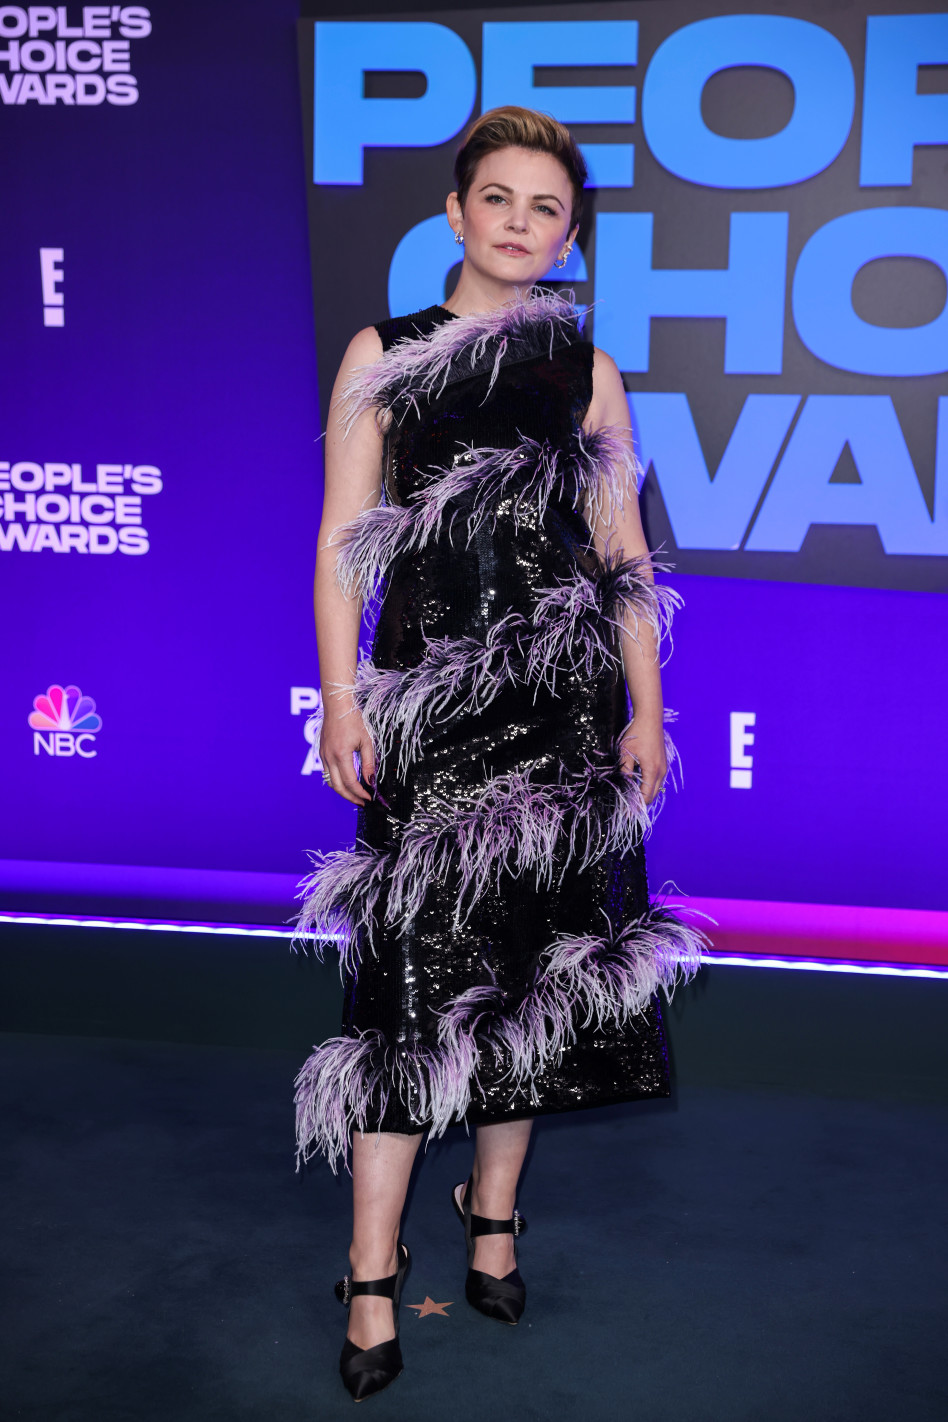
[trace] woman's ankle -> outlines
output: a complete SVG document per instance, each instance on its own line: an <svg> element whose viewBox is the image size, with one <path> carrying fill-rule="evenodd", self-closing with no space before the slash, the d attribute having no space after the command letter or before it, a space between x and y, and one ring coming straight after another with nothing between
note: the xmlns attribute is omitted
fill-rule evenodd
<svg viewBox="0 0 948 1422"><path fill-rule="evenodd" d="M397 1241L378 1241L358 1242L352 1241L349 1251L350 1275L353 1280L363 1281L389 1277L397 1271L398 1260L397 1249Z"/></svg>
<svg viewBox="0 0 948 1422"><path fill-rule="evenodd" d="M509 1181L494 1181L484 1177L474 1176L472 1188L471 1203L472 1212L486 1218L497 1219L508 1219L512 1216L516 1198L516 1184L511 1187Z"/></svg>

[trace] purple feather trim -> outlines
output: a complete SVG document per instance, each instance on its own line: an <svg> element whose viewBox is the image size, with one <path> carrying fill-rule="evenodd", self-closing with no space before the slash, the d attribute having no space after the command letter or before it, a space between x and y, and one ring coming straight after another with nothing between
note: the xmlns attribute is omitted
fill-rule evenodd
<svg viewBox="0 0 948 1422"><path fill-rule="evenodd" d="M457 872L457 892L453 921L456 928L464 924L475 904L491 884L500 885L501 875L534 873L538 887L551 884L555 863L563 870L575 860L583 869L611 851L626 853L649 832L654 811L646 806L636 781L622 772L617 758L587 759L582 770L569 776L559 764L557 781L538 781L534 775L552 764L545 756L518 770L494 777L482 788L458 801L432 796L404 828L386 907L386 922L400 925L403 933L419 911L430 884L443 884L451 872Z"/></svg>
<svg viewBox="0 0 948 1422"><path fill-rule="evenodd" d="M331 1038L314 1049L296 1079L297 1169L316 1152L324 1154L335 1174L339 1159L348 1167L348 1138L354 1128L364 1132L370 1107L380 1121L394 1091L417 1123L428 1125L431 1135L440 1136L455 1119L463 1119L470 1105L472 1088L476 1083L477 1052L461 1044L457 1050L400 1047L394 1051L379 1032L373 1031L356 1036Z"/></svg>
<svg viewBox="0 0 948 1422"><path fill-rule="evenodd" d="M422 546L426 538L424 525L414 504L401 505L381 503L361 512L356 518L333 529L327 546L342 545L336 560L335 575L338 584L347 597L361 595L366 598L375 598L389 568L398 556Z"/></svg>
<svg viewBox="0 0 948 1422"><path fill-rule="evenodd" d="M513 1013L497 985L476 986L466 990L439 1012L438 1042L449 1054L473 1058L478 1065L482 1054L488 1048L499 1063L508 1063L501 1080L509 1081L512 1093L522 1089L529 1090L532 1102L538 1102L534 1080L549 1064L557 1060L575 1038L570 990L549 975L541 975L534 987Z"/></svg>
<svg viewBox="0 0 948 1422"><path fill-rule="evenodd" d="M595 1023L600 1030L610 1023L622 1023L643 1010L659 990L670 1000L675 985L692 977L701 965L704 947L709 946L706 934L677 917L666 905L653 903L645 914L615 932L607 916L606 932L579 936L561 935L544 955L544 976L550 976L584 1011L583 1028Z"/></svg>
<svg viewBox="0 0 948 1422"><path fill-rule="evenodd" d="M337 1159L347 1160L349 1132L355 1127L363 1128L369 1107L373 1106L381 1113L387 1104L391 1075L386 1069L380 1033L330 1039L315 1048L295 1080L296 1093L297 1169L317 1150L324 1154L333 1171L337 1173Z"/></svg>
<svg viewBox="0 0 948 1422"><path fill-rule="evenodd" d="M398 772L403 777L409 763L421 753L422 736L431 725L451 718L463 712L478 715L516 676L517 658L522 659L521 639L530 625L521 615L513 613L489 627L483 643L474 637L427 639L424 660L408 670L376 668L368 656L359 661L355 682L344 689L350 691L372 741L379 776L396 739L400 742Z"/></svg>
<svg viewBox="0 0 948 1422"><path fill-rule="evenodd" d="M496 983L472 986L438 1011L437 1045L392 1048L377 1031L330 1039L314 1049L296 1079L297 1169L317 1152L325 1155L334 1173L340 1160L348 1169L349 1134L355 1129L365 1132L370 1111L380 1120L394 1092L409 1111L412 1121L429 1129L429 1138L442 1136L449 1125L465 1118L474 1093L483 1094L478 1074L485 1052L506 1068L500 1080L509 1082L511 1097L523 1090L537 1104L536 1078L575 1041L577 1027L622 1025L646 1009L656 991L670 997L676 984L691 977L701 964L706 936L677 917L665 903L653 902L645 914L616 933L608 919L605 933L580 936L560 935L545 953L534 986L514 1010Z"/></svg>
<svg viewBox="0 0 948 1422"><path fill-rule="evenodd" d="M529 516L531 523L541 520L552 497L567 497L574 508L588 502L591 514L603 513L609 504L622 508L627 497L636 496L641 468L635 456L629 431L619 426L605 426L589 434L579 429L560 444L519 435L519 443L511 448L466 446L450 468L434 466L429 470L435 478L416 496L425 507L429 527L439 529L449 504L471 504L466 523L467 543L485 520L496 526L498 505L511 499L515 527Z"/></svg>
<svg viewBox="0 0 948 1422"><path fill-rule="evenodd" d="M341 391L340 406L346 434L360 414L374 408L381 417L392 416L401 405L401 416L438 396L452 379L464 378L492 356L488 394L509 351L518 355L551 353L555 344L573 334L582 313L566 296L539 288L536 293L492 312L475 312L443 323L425 336L407 337L395 343L373 364L357 369Z"/></svg>
<svg viewBox="0 0 948 1422"><path fill-rule="evenodd" d="M551 768L550 757L539 758L522 769L497 776L459 801L433 795L403 828L397 854L363 847L348 851L314 852L315 871L301 884L302 907L297 920L297 935L314 934L317 955L320 936L340 935L340 974L357 968L361 932L375 953L372 930L377 920L406 933L433 885L444 885L452 874L457 874L453 926L460 929L487 888L500 885L502 876L533 873L538 887L551 884L555 867L562 874L571 863L585 869L608 853L627 854L649 833L663 796L646 806L636 779L624 773L616 755L587 758L581 771L570 774L558 763L556 780L536 780L536 773ZM666 732L669 766L678 756Z"/></svg>
<svg viewBox="0 0 948 1422"><path fill-rule="evenodd" d="M625 559L621 553L608 553L599 562L599 570L592 576L580 568L572 579L562 581L554 588L541 590L535 601L524 680L529 684L544 683L554 692L557 672L566 669L587 680L606 664L621 668L620 640L623 635L638 641L640 624L645 624L651 631L658 649L670 630L675 611L683 604L680 594L669 586L655 583L646 571L666 571L669 566L650 555Z"/></svg>
<svg viewBox="0 0 948 1422"><path fill-rule="evenodd" d="M369 656L360 660L354 683L345 686L362 716L376 753L379 775L396 742L399 746L398 775L403 778L410 763L422 753L422 740L429 728L463 714L480 714L508 684L544 685L555 694L558 675L565 672L588 680L607 665L621 670L619 636L628 635L637 640L641 622L650 627L658 647L669 632L674 611L681 605L680 595L668 586L654 583L644 570L665 567L647 556L629 559L608 555L594 574L578 566L573 577L537 594L531 619L513 612L491 625L485 638L426 639L423 661L405 670L376 668Z"/></svg>
<svg viewBox="0 0 948 1422"><path fill-rule="evenodd" d="M316 851L309 855L315 866L314 871L299 885L303 905L297 917L293 948L298 940L305 949L305 938L312 934L314 954L322 960L322 938L338 938L340 976L346 970L353 972L357 964L359 931L363 930L368 944L375 950L372 940L373 921L381 894L392 867L392 855L366 847L349 850Z"/></svg>
<svg viewBox="0 0 948 1422"><path fill-rule="evenodd" d="M583 505L588 518L608 517L612 507L622 508L627 497L636 497L641 469L626 429L606 425L589 435L580 430L562 445L521 436L518 445L508 449L467 447L450 468L431 467L432 480L404 505L378 504L333 529L329 543L342 545L336 560L336 578L345 596L375 596L395 558L423 547L441 534L446 522L449 540L462 513L467 545L484 522L496 527L500 505L517 526L542 520L551 499L566 497L575 509Z"/></svg>
<svg viewBox="0 0 948 1422"><path fill-rule="evenodd" d="M315 870L300 886L303 905L296 922L298 939L313 934L315 953L321 957L321 938L339 937L340 975L357 970L362 936L375 953L373 931L377 921L406 933L430 889L456 875L453 927L461 928L486 890L507 874L516 877L533 872L538 887L552 884L554 868L562 875L571 863L583 870L609 853L624 854L633 850L649 832L663 802L665 790L647 806L636 779L623 773L616 750L612 756L586 757L583 770L569 775L560 762L555 780L535 780L536 772L550 769L550 758L535 760L522 769L497 776L459 801L433 796L403 828L397 853L363 848L312 853ZM671 780L678 755L666 730L665 745Z"/></svg>

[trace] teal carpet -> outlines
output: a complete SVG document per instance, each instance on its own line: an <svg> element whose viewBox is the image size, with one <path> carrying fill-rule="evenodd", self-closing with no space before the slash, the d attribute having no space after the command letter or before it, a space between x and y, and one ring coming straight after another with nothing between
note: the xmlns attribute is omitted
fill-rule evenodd
<svg viewBox="0 0 948 1422"><path fill-rule="evenodd" d="M544 1118L537 1125L518 1204L531 1225L519 1248L529 1304L517 1330L486 1321L463 1302L464 1240L448 1199L450 1186L469 1172L470 1145L459 1129L420 1156L403 1231L415 1258L404 1301L449 1303L446 1316L402 1310L403 1375L359 1417L481 1422L486 1418L676 1422L941 1422L948 1416L944 1192L948 1171L948 1106L842 1100L821 1096L692 1086L673 1101ZM331 1285L347 1268L348 1182L321 1166L294 1173L291 1078L302 1061L294 1052L25 1035L0 1036L4 1308L0 1389L4 1418L58 1422L297 1422L353 1415L335 1368L346 1322Z"/></svg>

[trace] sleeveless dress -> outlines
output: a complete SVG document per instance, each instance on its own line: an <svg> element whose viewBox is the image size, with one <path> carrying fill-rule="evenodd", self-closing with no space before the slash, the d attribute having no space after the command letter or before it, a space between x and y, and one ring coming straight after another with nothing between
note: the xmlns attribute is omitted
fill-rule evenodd
<svg viewBox="0 0 948 1422"><path fill-rule="evenodd" d="M298 934L337 938L345 992L342 1034L316 1046L296 1079L297 1166L316 1152L346 1164L352 1129L441 1134L452 1122L487 1123L669 1094L667 1055L658 997L700 964L703 936L662 902L650 900L642 842L655 812L619 764L619 738L630 717L619 644L619 618L631 616L663 635L679 597L646 577L645 560L595 550L585 513L637 495L640 468L621 430L582 431L592 394L593 347L580 336L580 312L567 298L540 289L511 308L459 317L439 306L377 325L385 354L353 377L342 399L348 421L373 408L384 421L382 502L335 531L337 580L345 592L378 599L371 655L359 661L352 692L378 756L375 795L358 813L354 848L312 855L316 869L302 885Z"/></svg>

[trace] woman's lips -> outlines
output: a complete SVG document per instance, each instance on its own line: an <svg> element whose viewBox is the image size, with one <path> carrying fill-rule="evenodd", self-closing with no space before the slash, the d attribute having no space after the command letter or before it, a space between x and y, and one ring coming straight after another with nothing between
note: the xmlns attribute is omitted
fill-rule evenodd
<svg viewBox="0 0 948 1422"><path fill-rule="evenodd" d="M520 256L530 255L527 250L518 244L496 244L497 249L508 254Z"/></svg>

